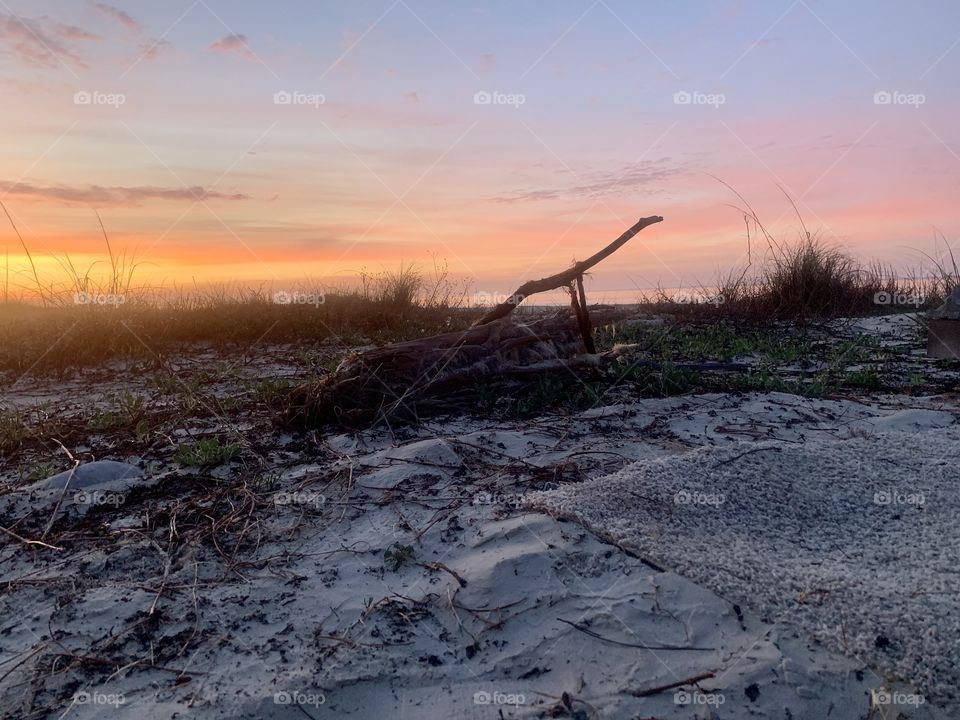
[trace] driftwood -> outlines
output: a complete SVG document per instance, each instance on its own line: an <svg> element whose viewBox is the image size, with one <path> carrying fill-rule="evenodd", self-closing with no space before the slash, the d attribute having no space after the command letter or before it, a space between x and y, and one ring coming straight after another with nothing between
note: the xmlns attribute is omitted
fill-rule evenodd
<svg viewBox="0 0 960 720"><path fill-rule="evenodd" d="M290 395L286 418L293 425L303 427L336 424L359 428L383 420L416 421L422 413L464 404L484 386L503 392L536 376L562 373L568 377L577 369L601 364L602 358L596 355L591 328L627 318L630 312L623 308L597 306L588 310L583 285L583 274L627 242L643 228L663 220L659 216L644 218L601 251L561 273L523 284L506 303L500 304L467 329L385 346L351 355L330 375L296 388ZM509 317L515 308L532 294L567 286L571 294L571 308L524 324Z"/></svg>
<svg viewBox="0 0 960 720"><path fill-rule="evenodd" d="M621 247L647 226L663 221L662 216L651 216L640 220L614 241L586 260L576 263L569 269L548 277L524 283L505 301L495 307L480 319L476 324L482 325L507 316L518 306L531 295L567 286L576 280L578 287L578 299L582 307L586 305L582 285L583 274Z"/></svg>
<svg viewBox="0 0 960 720"><path fill-rule="evenodd" d="M569 310L562 310L553 315L524 325L505 318L467 329L390 345L349 356L331 375L294 389L290 397L286 419L295 426L308 427L336 424L352 427L362 427L383 420L416 421L423 413L461 405L464 401L462 390L475 395L480 386L497 387L501 392L513 381L525 381L532 376L571 372L576 368L595 364L595 355L585 355L579 326ZM607 307L591 309L594 324L601 326L626 317L628 311Z"/></svg>

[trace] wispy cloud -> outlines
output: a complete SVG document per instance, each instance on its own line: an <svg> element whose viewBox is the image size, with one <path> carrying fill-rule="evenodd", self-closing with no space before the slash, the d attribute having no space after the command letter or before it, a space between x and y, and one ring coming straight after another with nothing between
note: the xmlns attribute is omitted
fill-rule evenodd
<svg viewBox="0 0 960 720"><path fill-rule="evenodd" d="M681 168L671 165L669 157L628 165L619 170L590 172L580 175L567 185L550 188L528 188L494 197L492 201L507 204L560 199L589 198L597 198L625 194L642 188L646 188L682 172Z"/></svg>
<svg viewBox="0 0 960 720"><path fill-rule="evenodd" d="M208 48L212 52L226 54L234 53L252 59L256 57L250 47L248 37L242 34L229 34L212 43Z"/></svg>
<svg viewBox="0 0 960 720"><path fill-rule="evenodd" d="M151 61L173 48L173 44L166 40L161 39L159 40L150 40L142 44L140 48L140 60Z"/></svg>
<svg viewBox="0 0 960 720"><path fill-rule="evenodd" d="M144 201L155 200L173 202L193 202L209 199L236 201L251 199L249 195L240 193L224 193L216 191L209 191L199 186L178 189L152 186L117 186L107 187L94 185L83 187L57 186L41 186L19 182L0 181L0 190L6 195L16 196L36 200L107 207L139 207Z"/></svg>
<svg viewBox="0 0 960 720"><path fill-rule="evenodd" d="M154 60L174 47L170 41L163 39L157 39L145 36L147 28L138 20L122 9L104 2L93 2L93 7L106 16L114 20L133 33L141 38L138 49L138 58L137 62Z"/></svg>
<svg viewBox="0 0 960 720"><path fill-rule="evenodd" d="M54 67L61 63L73 65L86 70L87 65L77 50L72 47L70 43L100 41L101 37L74 25L63 24L44 16L40 18L23 18L7 13L0 13L0 47L27 64L37 67Z"/></svg>
<svg viewBox="0 0 960 720"><path fill-rule="evenodd" d="M144 28L142 24L125 11L112 5L101 2L96 2L93 6L102 13L118 22L128 29L135 32L143 32Z"/></svg>

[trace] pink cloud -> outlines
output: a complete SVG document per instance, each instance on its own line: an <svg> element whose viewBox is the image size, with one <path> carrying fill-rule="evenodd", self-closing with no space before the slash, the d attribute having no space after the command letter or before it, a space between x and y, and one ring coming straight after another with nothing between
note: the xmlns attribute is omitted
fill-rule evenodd
<svg viewBox="0 0 960 720"><path fill-rule="evenodd" d="M223 37L211 44L208 48L209 51L222 54L236 53L247 58L253 58L254 54L249 46L247 36L240 34L231 34Z"/></svg>
<svg viewBox="0 0 960 720"><path fill-rule="evenodd" d="M58 23L54 23L55 32L63 38L69 40L92 41L98 41L102 39L100 36L89 32L77 26L71 25L63 25Z"/></svg>
<svg viewBox="0 0 960 720"><path fill-rule="evenodd" d="M575 198L597 198L628 194L642 190L649 196L660 184L670 180L683 172L683 168L675 163L669 158L662 158L655 161L643 161L612 170L586 172L570 180L562 186L548 187L530 187L493 197L492 202L508 204L557 200L568 201Z"/></svg>
<svg viewBox="0 0 960 720"><path fill-rule="evenodd" d="M93 6L99 11L118 22L128 29L137 32L143 32L143 25L126 12L119 8L113 6L106 3L98 2Z"/></svg>
<svg viewBox="0 0 960 720"><path fill-rule="evenodd" d="M106 187L94 185L85 187L55 186L40 186L19 182L15 183L0 181L0 190L6 195L18 196L34 200L59 202L69 204L120 207L139 207L144 201L155 200L177 202L197 202L208 199L239 201L249 199L249 195L238 193L233 194L207 190L199 186L178 189L149 186L120 186Z"/></svg>
<svg viewBox="0 0 960 720"><path fill-rule="evenodd" d="M162 40L151 40L141 45L140 50L142 59L149 61L156 59L157 57L173 48L173 44L168 41Z"/></svg>
<svg viewBox="0 0 960 720"><path fill-rule="evenodd" d="M27 64L37 67L54 67L61 63L86 69L87 65L79 53L70 46L71 42L81 42L98 41L102 38L79 27L56 22L45 16L37 19L22 18L13 14L0 14L0 43L11 53Z"/></svg>

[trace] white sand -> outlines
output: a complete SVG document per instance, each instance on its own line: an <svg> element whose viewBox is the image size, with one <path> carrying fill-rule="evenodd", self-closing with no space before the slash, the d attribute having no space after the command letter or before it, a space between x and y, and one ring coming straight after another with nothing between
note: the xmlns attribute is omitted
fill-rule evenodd
<svg viewBox="0 0 960 720"><path fill-rule="evenodd" d="M751 604L765 618L802 629L834 649L855 656L870 666L912 682L927 696L960 711L960 511L960 427L915 433L886 432L840 440L815 439L799 444L779 441L743 442L720 448L702 448L674 458L641 461L609 476L531 497L531 505L584 523L600 535L633 548L734 601ZM922 421L916 413L900 413L875 424L883 429L904 420Z"/></svg>
<svg viewBox="0 0 960 720"><path fill-rule="evenodd" d="M860 718L871 712L871 692L890 686L904 702L913 690L856 659L818 646L800 625L767 623L742 602L739 616L732 600L675 573L657 571L578 525L520 509L530 491L608 475L636 460L682 455L692 446L726 446L747 436L791 440L847 436L852 428L885 427L912 432L955 422L940 400L889 397L883 406L772 395L740 397L715 395L643 402L531 423L438 422L397 437L371 433L330 437L315 460L283 469L275 491L291 504L278 504L254 556L230 572L209 549L193 549L175 566L165 568L165 533L142 534L142 506L101 528L102 542L79 543L63 552L25 551L15 542L0 547L0 581L13 581L0 601L0 706L9 717L86 717L395 718L595 717ZM123 669L58 672L51 655L69 650L103 657L119 649L140 663ZM930 698L924 705L895 705L905 718L952 717ZM394 542L414 547L414 557L395 572L385 567L384 553ZM151 634L136 629L154 604L162 619ZM343 480L321 491L319 480L339 467ZM897 717L882 703L873 717ZM148 510L156 513L166 500L155 498ZM676 682L676 689L642 694ZM637 645L691 648L650 650Z"/></svg>

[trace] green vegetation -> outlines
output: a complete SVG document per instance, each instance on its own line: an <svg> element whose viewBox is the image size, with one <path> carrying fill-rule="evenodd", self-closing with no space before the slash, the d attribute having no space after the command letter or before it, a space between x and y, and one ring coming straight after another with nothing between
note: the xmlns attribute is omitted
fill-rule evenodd
<svg viewBox="0 0 960 720"><path fill-rule="evenodd" d="M701 373L677 367L669 362L663 362L658 366L653 367L641 365L637 365L629 369L623 376L631 385L640 397L667 397L683 394L694 390L702 384Z"/></svg>
<svg viewBox="0 0 960 720"><path fill-rule="evenodd" d="M237 457L241 452L241 446L235 443L227 444L222 444L218 438L206 438L193 443L178 446L173 458L174 462L184 466L209 467L223 464Z"/></svg>
<svg viewBox="0 0 960 720"><path fill-rule="evenodd" d="M617 344L640 344L639 350L647 356L664 362L709 360L719 362L730 362L738 358L758 357L769 363L793 363L810 356L812 344L808 337L801 335L791 337L782 332L739 327L722 321L691 323L652 328L640 325L601 331L598 335L598 348L611 349Z"/></svg>
<svg viewBox="0 0 960 720"><path fill-rule="evenodd" d="M396 572L403 566L409 562L414 558L415 552L413 546L396 543L384 552L384 564L391 571Z"/></svg>
<svg viewBox="0 0 960 720"><path fill-rule="evenodd" d="M87 427L91 432L100 433L132 427L138 427L145 411L145 402L143 397L127 390L113 394L111 398L111 406L105 409L96 409L87 421Z"/></svg>
<svg viewBox="0 0 960 720"><path fill-rule="evenodd" d="M283 399L292 387L290 381L285 378L268 378L255 380L251 384L251 391L256 401L268 405L273 405Z"/></svg>
<svg viewBox="0 0 960 720"><path fill-rule="evenodd" d="M14 410L0 410L0 454L6 455L11 454L18 450L31 433L29 425L21 412Z"/></svg>
<svg viewBox="0 0 960 720"><path fill-rule="evenodd" d="M18 469L18 479L20 483L29 484L48 478L58 473L63 469L54 462L40 460L19 465Z"/></svg>
<svg viewBox="0 0 960 720"><path fill-rule="evenodd" d="M548 410L563 410L575 412L595 406L601 400L598 389L577 379L572 374L569 378L541 377L527 387L519 391L517 395L501 399L500 411L505 415L515 417L530 417Z"/></svg>

